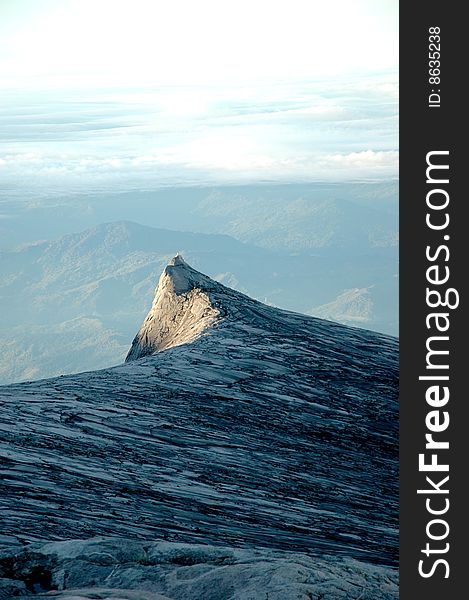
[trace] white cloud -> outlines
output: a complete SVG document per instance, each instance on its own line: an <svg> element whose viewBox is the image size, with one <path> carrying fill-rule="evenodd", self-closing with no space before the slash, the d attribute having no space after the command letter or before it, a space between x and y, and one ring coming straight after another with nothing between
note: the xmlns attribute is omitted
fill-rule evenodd
<svg viewBox="0 0 469 600"><path fill-rule="evenodd" d="M145 185L176 184L207 181L300 180L397 177L397 102L393 95L395 78L386 75L329 82L296 81L290 85L261 82L247 86L159 86L80 92L75 91L38 95L14 93L0 115L0 183L11 185L47 186L88 185L106 180L111 188L114 180L131 188L145 181Z"/></svg>
<svg viewBox="0 0 469 600"><path fill-rule="evenodd" d="M353 152L346 154L339 154L327 155L321 160L321 165L326 166L353 169L380 168L397 169L398 165L398 151L379 151L367 150L359 152Z"/></svg>

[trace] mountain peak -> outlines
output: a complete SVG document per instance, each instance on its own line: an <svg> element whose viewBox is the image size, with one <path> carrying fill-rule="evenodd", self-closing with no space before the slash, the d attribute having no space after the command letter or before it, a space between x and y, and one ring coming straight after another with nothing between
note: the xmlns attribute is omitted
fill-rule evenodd
<svg viewBox="0 0 469 600"><path fill-rule="evenodd" d="M188 266L186 262L184 260L181 254L178 253L169 261L168 266Z"/></svg>
<svg viewBox="0 0 469 600"><path fill-rule="evenodd" d="M190 267L179 253L171 259L160 277L153 304L138 333L134 339L132 345L126 358L126 362L180 345L192 342L218 321L220 317L220 311L214 307L208 293L209 291L221 286L207 276Z"/></svg>
<svg viewBox="0 0 469 600"><path fill-rule="evenodd" d="M182 255L178 253L169 261L160 278L156 293L158 296L158 292L163 293L167 288L171 288L176 295L184 294L195 288L207 291L215 288L220 285L209 277L194 269L183 259Z"/></svg>

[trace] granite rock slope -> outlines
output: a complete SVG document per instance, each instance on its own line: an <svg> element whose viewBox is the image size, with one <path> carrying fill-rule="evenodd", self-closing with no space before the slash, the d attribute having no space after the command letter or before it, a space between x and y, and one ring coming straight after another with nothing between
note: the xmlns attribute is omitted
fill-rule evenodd
<svg viewBox="0 0 469 600"><path fill-rule="evenodd" d="M315 561L326 560L340 585L350 568L342 561L359 560L361 570L382 573L383 594L369 596L357 587L356 598L390 598L395 593L398 537L398 469L397 452L398 378L397 339L266 306L199 274L178 257L169 264L161 279L154 304L122 367L0 388L1 471L0 502L5 567L2 574L6 581L32 581L34 560L22 570L10 565L22 563L16 557L55 541L84 540L98 536L151 544L162 542L230 548L234 551L283 553L283 561L294 555L304 556L313 571L323 568ZM218 598L265 598L265 581L249 594L239 583L231 583L235 592ZM208 598L214 596L179 595L163 586L160 593L170 598ZM123 578L116 589L146 589ZM276 580L275 569L265 572L266 581ZM104 579L96 579L99 589L109 589ZM56 594L70 588L62 581ZM121 568L120 559L114 559L113 566ZM331 594L327 598L355 598Z"/></svg>

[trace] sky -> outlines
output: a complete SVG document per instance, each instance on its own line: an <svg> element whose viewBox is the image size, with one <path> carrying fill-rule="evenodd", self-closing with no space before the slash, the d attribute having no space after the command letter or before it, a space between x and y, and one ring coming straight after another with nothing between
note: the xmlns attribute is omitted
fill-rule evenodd
<svg viewBox="0 0 469 600"><path fill-rule="evenodd" d="M24 192L26 186L48 190L113 185L150 187L161 184L224 181L355 179L381 179L397 176L397 142L398 2L385 0L268 0L171 0L0 0L0 181L6 189Z"/></svg>

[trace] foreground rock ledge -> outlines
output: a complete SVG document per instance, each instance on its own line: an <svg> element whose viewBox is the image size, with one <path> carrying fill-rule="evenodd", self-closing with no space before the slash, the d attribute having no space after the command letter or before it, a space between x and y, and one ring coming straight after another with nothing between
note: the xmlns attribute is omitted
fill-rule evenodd
<svg viewBox="0 0 469 600"><path fill-rule="evenodd" d="M96 537L86 541L74 540L44 544L32 544L16 551L8 550L0 556L0 599L31 596L67 600L91 599L152 600L304 600L318 599L337 600L393 600L398 598L397 569L371 565L351 559L320 558L298 553L273 551L265 549L253 550L203 545L172 543L162 541L148 542L114 538Z"/></svg>

